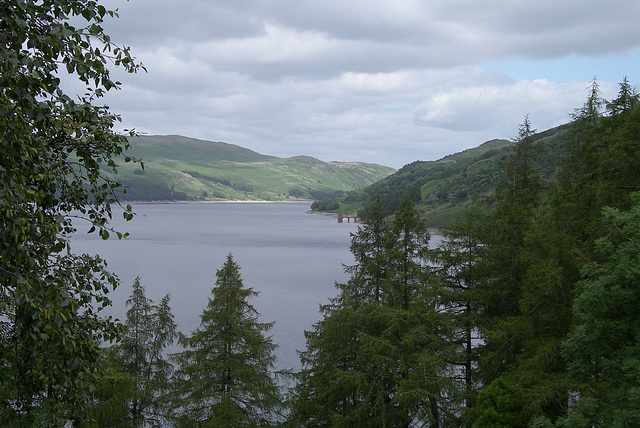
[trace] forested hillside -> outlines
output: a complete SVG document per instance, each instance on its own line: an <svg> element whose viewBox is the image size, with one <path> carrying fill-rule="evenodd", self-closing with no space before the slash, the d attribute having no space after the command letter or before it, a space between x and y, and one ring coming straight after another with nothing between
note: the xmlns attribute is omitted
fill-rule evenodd
<svg viewBox="0 0 640 428"><path fill-rule="evenodd" d="M513 142L508 140L492 140L474 148L450 155L436 161L417 161L405 166L395 173L365 188L353 191L344 196L316 202L311 206L315 211L336 212L366 217L378 194L391 211L395 211L404 195L408 194L411 200L420 205L421 210L427 217L427 221L430 226L444 226L449 225L476 201L491 194L499 181L502 164L510 151ZM570 125L565 125L535 134L534 138L540 142L543 149L535 163L535 169L547 180L553 179L563 152L563 140L566 136Z"/></svg>
<svg viewBox="0 0 640 428"><path fill-rule="evenodd" d="M367 186L387 176L396 170L385 166L356 162L324 162L308 156L285 158L264 155L232 144L199 140L180 136L137 136L128 138L131 146L125 156L141 159L144 167L122 164L119 170L119 178L127 188L127 192L119 196L124 200L150 201L169 200L285 200L296 199L319 200L340 195L352 190Z"/></svg>

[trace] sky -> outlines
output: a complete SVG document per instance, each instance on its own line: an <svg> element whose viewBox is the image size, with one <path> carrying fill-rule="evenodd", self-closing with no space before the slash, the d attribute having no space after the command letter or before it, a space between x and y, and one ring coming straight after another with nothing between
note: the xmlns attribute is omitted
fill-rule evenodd
<svg viewBox="0 0 640 428"><path fill-rule="evenodd" d="M526 115L534 128L540 131L568 122L573 111L584 104L591 81L596 78L606 99L614 98L625 75L633 86L640 85L640 2L632 0L255 0L102 0L107 7L118 10L119 19L105 21L104 28L115 43L130 46L132 53L148 70L132 75L113 68L113 77L122 83L121 90L106 95L105 103L123 119L119 129L132 129L147 135L177 135L235 144L264 154L285 157L308 154L324 161L358 161L376 163L397 168L417 160L436 160L496 138L514 139Z"/></svg>

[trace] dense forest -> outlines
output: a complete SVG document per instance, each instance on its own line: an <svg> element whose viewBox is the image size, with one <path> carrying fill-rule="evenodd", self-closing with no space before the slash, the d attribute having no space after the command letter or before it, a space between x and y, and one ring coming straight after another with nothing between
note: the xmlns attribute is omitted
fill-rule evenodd
<svg viewBox="0 0 640 428"><path fill-rule="evenodd" d="M140 165L126 154L130 140L112 129L119 118L95 101L121 85L111 79L107 62L132 73L142 69L126 47L115 45L102 29L103 19L116 13L95 2L66 0L44 1L9 1L0 6L0 267L0 423L4 426L261 426L536 427L640 426L640 185L640 97L625 77L614 100L602 100L597 80L592 82L585 104L576 110L563 138L562 157L551 175L536 167L536 161L546 154L527 116L504 157L495 188L444 231L441 245L431 249L428 227L411 191L387 201L383 192L374 198L350 244L355 264L345 267L351 278L337 286L338 294L321 308L322 318L306 334L306 349L300 351L302 367L298 373L274 372L274 344L267 334L273 324L262 322L250 301L256 294L243 280L231 253L218 271L199 327L187 335L177 331L167 295L157 304L146 297L141 278L134 282L124 325L102 315L101 310L110 305L109 294L120 283L100 257L71 253L69 238L76 229L72 221L87 221L101 238L126 235L108 227L115 192L123 184L115 179L120 159ZM61 68L88 88L85 96L66 95L60 77ZM168 356L167 347L177 341L182 350ZM122 214L128 220L134 216L129 205Z"/></svg>

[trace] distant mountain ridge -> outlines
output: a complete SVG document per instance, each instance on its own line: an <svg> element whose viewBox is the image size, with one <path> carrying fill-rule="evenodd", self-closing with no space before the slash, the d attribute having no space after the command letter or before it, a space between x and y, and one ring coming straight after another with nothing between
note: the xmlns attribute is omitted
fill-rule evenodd
<svg viewBox="0 0 640 428"><path fill-rule="evenodd" d="M131 148L125 155L142 159L145 169L122 162L118 174L120 179L128 188L127 192L119 196L124 200L154 201L169 200L257 200L274 201L308 199L315 200L338 196L349 191L370 185L396 171L392 168L375 164L359 162L325 162L309 156L298 156L287 158L265 155L233 144L196 139L178 135L150 136L130 137Z"/></svg>

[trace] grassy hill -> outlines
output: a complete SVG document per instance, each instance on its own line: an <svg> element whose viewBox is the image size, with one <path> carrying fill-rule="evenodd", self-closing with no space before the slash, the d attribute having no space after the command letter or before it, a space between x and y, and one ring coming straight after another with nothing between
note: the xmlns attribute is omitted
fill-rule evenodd
<svg viewBox="0 0 640 428"><path fill-rule="evenodd" d="M426 215L430 225L440 227L448 225L478 199L489 195L493 192L502 172L501 161L505 160L511 149L512 142L507 140L491 140L477 147L453 154L436 161L417 161L405 166L395 173L368 187L354 191L342 197L316 202L312 205L313 210L363 216L378 195L393 212L405 194L409 194L412 200L418 203ZM566 125L535 134L537 138L544 148L535 168L549 180L555 174L557 163L562 154L562 139L568 129Z"/></svg>
<svg viewBox="0 0 640 428"><path fill-rule="evenodd" d="M142 159L144 163L144 169L122 162L118 174L121 181L130 188L122 199L131 200L261 200L323 199L370 185L394 172L393 168L372 164L353 162L324 162L308 156L298 156L286 159L260 154L248 149L227 143L206 141L180 136L138 136L130 139L132 147L126 155Z"/></svg>

